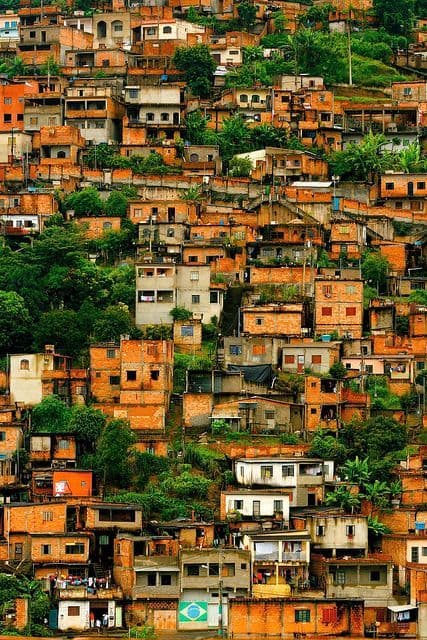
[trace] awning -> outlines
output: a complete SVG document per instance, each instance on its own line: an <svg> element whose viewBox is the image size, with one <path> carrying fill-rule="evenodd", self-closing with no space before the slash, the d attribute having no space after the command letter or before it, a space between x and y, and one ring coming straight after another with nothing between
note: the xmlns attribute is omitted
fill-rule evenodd
<svg viewBox="0 0 427 640"><path fill-rule="evenodd" d="M412 605L408 604L406 605L390 606L386 607L391 611L395 613L412 610L419 608L415 605Z"/></svg>

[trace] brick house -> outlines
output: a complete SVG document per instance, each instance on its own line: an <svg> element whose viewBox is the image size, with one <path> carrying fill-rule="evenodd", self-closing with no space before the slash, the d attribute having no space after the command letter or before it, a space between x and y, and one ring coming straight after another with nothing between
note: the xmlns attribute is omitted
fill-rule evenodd
<svg viewBox="0 0 427 640"><path fill-rule="evenodd" d="M347 598L297 597L276 598L272 600L253 598L234 600L230 602L228 633L233 638L240 640L251 634L261 634L268 638L277 636L285 633L300 634L320 634L327 637L339 637L343 635L358 637L364 634L363 615L364 607L363 598Z"/></svg>
<svg viewBox="0 0 427 640"><path fill-rule="evenodd" d="M315 311L314 330L317 335L336 333L340 336L345 336L355 338L360 338L362 334L363 306L363 283L360 277L347 277L343 274L339 276L327 275L318 275L315 281Z"/></svg>

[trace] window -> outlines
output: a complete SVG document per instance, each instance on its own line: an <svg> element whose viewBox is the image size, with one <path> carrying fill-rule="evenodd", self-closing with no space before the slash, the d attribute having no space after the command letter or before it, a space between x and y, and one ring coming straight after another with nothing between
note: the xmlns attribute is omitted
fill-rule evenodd
<svg viewBox="0 0 427 640"><path fill-rule="evenodd" d="M210 563L209 566L208 572L209 576L219 576L219 564L215 563Z"/></svg>
<svg viewBox="0 0 427 640"><path fill-rule="evenodd" d="M237 356L242 354L242 347L239 345L230 345L229 347L229 351L230 355L234 355Z"/></svg>
<svg viewBox="0 0 427 640"><path fill-rule="evenodd" d="M135 381L137 376L136 375L136 370L128 370L126 373L126 377L127 381Z"/></svg>
<svg viewBox="0 0 427 640"><path fill-rule="evenodd" d="M338 570L335 575L335 584L340 585L344 585L345 583L345 573L344 571L340 571Z"/></svg>
<svg viewBox="0 0 427 640"><path fill-rule="evenodd" d="M321 364L322 362L322 356L318 354L313 354L311 358L312 365L313 364Z"/></svg>
<svg viewBox="0 0 427 640"><path fill-rule="evenodd" d="M368 373L372 374L373 372L373 365L369 364L365 365L365 372Z"/></svg>
<svg viewBox="0 0 427 640"><path fill-rule="evenodd" d="M287 364L294 364L295 362L295 356L293 355L285 354L284 359L284 363Z"/></svg>
<svg viewBox="0 0 427 640"><path fill-rule="evenodd" d="M356 287L353 285L347 285L346 288L346 294L347 294L351 295L356 293Z"/></svg>
<svg viewBox="0 0 427 640"><path fill-rule="evenodd" d="M378 570L374 570L370 571L370 581L373 582L379 582L380 580L380 571Z"/></svg>
<svg viewBox="0 0 427 640"><path fill-rule="evenodd" d="M349 537L353 537L355 533L355 525L347 525L346 528L346 535Z"/></svg>
<svg viewBox="0 0 427 640"><path fill-rule="evenodd" d="M217 291L211 291L210 294L210 303L213 304L217 304L219 301L219 292Z"/></svg>
<svg viewBox="0 0 427 640"><path fill-rule="evenodd" d="M68 440L63 438L59 440L58 445L58 449L62 450L66 450L70 448L69 447L70 445Z"/></svg>
<svg viewBox="0 0 427 640"><path fill-rule="evenodd" d="M149 121L154 121L155 118L154 113L148 112L146 115L146 120Z"/></svg>
<svg viewBox="0 0 427 640"><path fill-rule="evenodd" d="M36 32L34 31L30 31L29 34L29 38L35 38L36 36Z"/></svg>
<svg viewBox="0 0 427 640"><path fill-rule="evenodd" d="M169 121L169 113L165 112L162 112L161 115L161 121L165 122L168 121Z"/></svg>
<svg viewBox="0 0 427 640"><path fill-rule="evenodd" d="M156 586L156 573L152 572L148 573L147 574L147 585L150 586Z"/></svg>
<svg viewBox="0 0 427 640"><path fill-rule="evenodd" d="M112 28L113 32L122 32L123 30L123 23L120 21L116 21L112 22Z"/></svg>
<svg viewBox="0 0 427 640"><path fill-rule="evenodd" d="M197 271L191 271L190 274L190 281L198 281L199 279L199 272Z"/></svg>
<svg viewBox="0 0 427 640"><path fill-rule="evenodd" d="M248 101L248 95L244 94L241 94L239 98L240 102L245 103L249 102Z"/></svg>
<svg viewBox="0 0 427 640"><path fill-rule="evenodd" d="M20 362L20 369L23 370L29 370L29 360L27 359L22 359Z"/></svg>
<svg viewBox="0 0 427 640"><path fill-rule="evenodd" d="M187 571L187 576L199 576L200 570L200 565L196 564L188 564L186 565Z"/></svg>
<svg viewBox="0 0 427 640"><path fill-rule="evenodd" d="M414 200L416 201L410 201L410 207L411 211L423 211L424 209L424 203L421 201Z"/></svg>
<svg viewBox="0 0 427 640"><path fill-rule="evenodd" d="M241 510L245 507L244 506L243 500L234 500L234 509L237 510Z"/></svg>
<svg viewBox="0 0 427 640"><path fill-rule="evenodd" d="M200 304L200 295L192 295L192 304Z"/></svg>
<svg viewBox="0 0 427 640"><path fill-rule="evenodd" d="M325 525L318 525L316 528L316 535L320 537L323 537L325 534Z"/></svg>
<svg viewBox="0 0 427 640"><path fill-rule="evenodd" d="M404 87L403 90L403 95L406 96L411 96L412 94L412 88L410 87Z"/></svg>
<svg viewBox="0 0 427 640"><path fill-rule="evenodd" d="M6 432L2 431L0 431L0 441L4 442L6 439Z"/></svg>
<svg viewBox="0 0 427 640"><path fill-rule="evenodd" d="M68 617L76 617L80 616L80 606L68 606L68 609L67 614L68 612Z"/></svg>
<svg viewBox="0 0 427 640"><path fill-rule="evenodd" d="M292 477L295 475L294 470L294 465L292 464L284 464L286 465L282 465L282 476L283 478L288 477Z"/></svg>
<svg viewBox="0 0 427 640"><path fill-rule="evenodd" d="M69 544L65 544L65 551L66 555L71 555L84 554L85 552L85 547L84 543L73 543Z"/></svg>
<svg viewBox="0 0 427 640"><path fill-rule="evenodd" d="M420 562L419 561L419 548L417 547L412 547L411 550L411 562L416 563Z"/></svg>
<svg viewBox="0 0 427 640"><path fill-rule="evenodd" d="M264 324L264 319L262 317L259 317L255 318L255 323L258 327L259 326Z"/></svg>
<svg viewBox="0 0 427 640"><path fill-rule="evenodd" d="M42 544L41 547L41 554L44 555L50 555L51 553L51 545L49 544Z"/></svg>
<svg viewBox="0 0 427 640"><path fill-rule="evenodd" d="M116 350L114 349L107 349L106 355L108 359L112 359L116 357Z"/></svg>
<svg viewBox="0 0 427 640"><path fill-rule="evenodd" d="M4 104L10 105L11 103L12 105L12 98L10 97L5 97L4 100Z"/></svg>
<svg viewBox="0 0 427 640"><path fill-rule="evenodd" d="M324 296L328 298L331 297L332 293L332 286L330 285L323 285L322 288L322 292Z"/></svg>
<svg viewBox="0 0 427 640"><path fill-rule="evenodd" d="M266 410L264 413L265 419L267 420L271 420L275 418L275 411L273 410Z"/></svg>
<svg viewBox="0 0 427 640"><path fill-rule="evenodd" d="M38 123L38 117L30 117L29 121L30 123L30 125L37 125Z"/></svg>
<svg viewBox="0 0 427 640"><path fill-rule="evenodd" d="M310 413L313 415L317 414L317 409L315 408L311 408Z"/></svg>
<svg viewBox="0 0 427 640"><path fill-rule="evenodd" d="M425 190L426 186L426 184L423 180L422 182L417 182L417 189L424 190Z"/></svg>
<svg viewBox="0 0 427 640"><path fill-rule="evenodd" d="M109 376L109 381L110 385L115 386L121 385L120 384L120 376L113 375L115 376Z"/></svg>
<svg viewBox="0 0 427 640"><path fill-rule="evenodd" d="M261 479L271 479L273 476L273 466L269 465L261 465Z"/></svg>
<svg viewBox="0 0 427 640"><path fill-rule="evenodd" d="M279 512L283 512L283 500L274 500L274 511L275 513Z"/></svg>
<svg viewBox="0 0 427 640"><path fill-rule="evenodd" d="M422 556L425 556L423 557L427 556L427 547L422 547Z"/></svg>
<svg viewBox="0 0 427 640"><path fill-rule="evenodd" d="M235 575L235 564L233 563L224 563L222 566L222 576L227 577L234 577Z"/></svg>
<svg viewBox="0 0 427 640"><path fill-rule="evenodd" d="M170 586L172 583L171 575L165 574L161 574L160 577L160 582L161 586Z"/></svg>
<svg viewBox="0 0 427 640"><path fill-rule="evenodd" d="M22 560L23 552L23 543L15 543L14 546L14 556L15 560Z"/></svg>
<svg viewBox="0 0 427 640"><path fill-rule="evenodd" d="M184 325L182 326L181 327L181 337L193 337L194 335L194 327L191 325Z"/></svg>
<svg viewBox="0 0 427 640"><path fill-rule="evenodd" d="M346 315L347 317L352 316L356 316L356 307L346 307Z"/></svg>
<svg viewBox="0 0 427 640"><path fill-rule="evenodd" d="M53 521L53 512L51 511L43 511L42 516L43 523L44 522L49 522Z"/></svg>
<svg viewBox="0 0 427 640"><path fill-rule="evenodd" d="M300 610L295 610L295 622L310 622L310 610L308 609L298 609Z"/></svg>
<svg viewBox="0 0 427 640"><path fill-rule="evenodd" d="M332 308L330 307L322 307L322 316L332 316Z"/></svg>
<svg viewBox="0 0 427 640"><path fill-rule="evenodd" d="M416 366L417 370L423 370L425 367L425 362L423 361L417 361Z"/></svg>
<svg viewBox="0 0 427 640"><path fill-rule="evenodd" d="M5 113L3 118L5 123L11 123L12 121L12 116L11 114L7 114Z"/></svg>
<svg viewBox="0 0 427 640"><path fill-rule="evenodd" d="M395 209L402 209L403 207L403 202L401 201L396 201L395 204Z"/></svg>
<svg viewBox="0 0 427 640"><path fill-rule="evenodd" d="M139 89L134 88L132 89L128 89L129 98L136 99L138 98L139 93Z"/></svg>
<svg viewBox="0 0 427 640"><path fill-rule="evenodd" d="M158 370L151 370L150 375L151 380L159 380L160 371Z"/></svg>
<svg viewBox="0 0 427 640"><path fill-rule="evenodd" d="M393 190L394 188L394 183L392 182L386 182L385 185L385 189L388 190Z"/></svg>
<svg viewBox="0 0 427 640"><path fill-rule="evenodd" d="M170 26L166 26L164 27L163 28L163 34L171 34L172 32L172 28Z"/></svg>
<svg viewBox="0 0 427 640"><path fill-rule="evenodd" d="M156 33L156 28L154 27L148 27L146 31L147 33L147 35L155 35Z"/></svg>

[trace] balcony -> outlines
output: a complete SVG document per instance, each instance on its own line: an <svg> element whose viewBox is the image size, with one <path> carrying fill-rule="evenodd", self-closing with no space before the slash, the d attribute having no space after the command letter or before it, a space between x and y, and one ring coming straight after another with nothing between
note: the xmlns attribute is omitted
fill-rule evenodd
<svg viewBox="0 0 427 640"><path fill-rule="evenodd" d="M81 586L68 586L65 588L58 589L58 595L59 599L73 600L76 599L105 600L119 600L123 598L123 593L121 587L113 586L107 589L97 589L96 591L92 588L83 585Z"/></svg>
<svg viewBox="0 0 427 640"><path fill-rule="evenodd" d="M169 585L147 586L135 586L132 590L132 599L145 598L165 598L178 599L180 595L180 590L178 584L174 585Z"/></svg>

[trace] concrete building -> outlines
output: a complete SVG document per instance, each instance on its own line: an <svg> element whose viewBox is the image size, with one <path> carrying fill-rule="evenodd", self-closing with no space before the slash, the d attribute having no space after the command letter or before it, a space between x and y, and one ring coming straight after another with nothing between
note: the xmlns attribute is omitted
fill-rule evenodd
<svg viewBox="0 0 427 640"><path fill-rule="evenodd" d="M334 483L334 467L333 462L307 458L273 458L238 459L234 461L234 471L237 483L242 486L248 487L279 488L286 491L290 497L290 505L295 506L315 506L321 504L324 498L325 485Z"/></svg>
<svg viewBox="0 0 427 640"><path fill-rule="evenodd" d="M140 326L150 324L172 324L172 318L170 312L176 307L184 307L201 319L204 324L209 323L213 315L219 317L222 311L223 299L223 287L211 283L211 271L209 265L176 265L166 260L162 263L137 263L136 294L136 324Z"/></svg>

